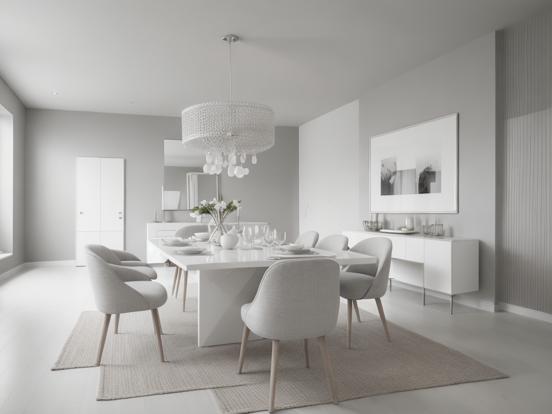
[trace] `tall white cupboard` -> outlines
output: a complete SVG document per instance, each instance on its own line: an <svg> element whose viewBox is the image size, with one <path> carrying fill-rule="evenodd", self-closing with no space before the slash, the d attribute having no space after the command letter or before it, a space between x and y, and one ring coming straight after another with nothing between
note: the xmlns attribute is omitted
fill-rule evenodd
<svg viewBox="0 0 552 414"><path fill-rule="evenodd" d="M85 265L84 246L88 244L101 244L114 249L124 249L125 211L125 168L124 159L119 158L76 157L76 266Z"/></svg>

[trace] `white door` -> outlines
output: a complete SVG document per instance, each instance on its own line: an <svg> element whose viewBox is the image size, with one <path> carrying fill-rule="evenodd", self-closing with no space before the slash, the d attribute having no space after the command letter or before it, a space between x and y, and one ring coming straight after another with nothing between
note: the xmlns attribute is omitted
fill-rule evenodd
<svg viewBox="0 0 552 414"><path fill-rule="evenodd" d="M100 209L101 183L100 179L101 163L99 158L83 158L79 157L76 161L76 231L98 231L100 228Z"/></svg>
<svg viewBox="0 0 552 414"><path fill-rule="evenodd" d="M124 231L124 221L125 223L124 212L124 159L116 158L103 158L101 161L101 226L100 231Z"/></svg>
<svg viewBox="0 0 552 414"><path fill-rule="evenodd" d="M112 249L124 250L124 231L101 231L100 234L100 244Z"/></svg>
<svg viewBox="0 0 552 414"><path fill-rule="evenodd" d="M85 266L86 262L84 247L89 244L100 244L100 231L76 231L76 266Z"/></svg>

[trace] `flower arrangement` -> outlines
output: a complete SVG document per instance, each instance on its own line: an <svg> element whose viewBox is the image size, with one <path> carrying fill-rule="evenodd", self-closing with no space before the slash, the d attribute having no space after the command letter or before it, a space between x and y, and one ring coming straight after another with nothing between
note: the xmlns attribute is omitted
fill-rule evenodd
<svg viewBox="0 0 552 414"><path fill-rule="evenodd" d="M238 209L240 206L240 200L232 200L228 202L217 200L215 197L210 203L205 200L201 201L200 205L192 208L190 215L195 218L204 215L209 215L213 221L217 229L220 231L221 235L226 233L227 231L224 226L224 221L227 216Z"/></svg>

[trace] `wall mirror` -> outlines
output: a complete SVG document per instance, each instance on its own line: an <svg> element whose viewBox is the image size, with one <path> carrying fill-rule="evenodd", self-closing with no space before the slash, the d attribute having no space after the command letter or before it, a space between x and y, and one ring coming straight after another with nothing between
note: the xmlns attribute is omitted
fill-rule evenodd
<svg viewBox="0 0 552 414"><path fill-rule="evenodd" d="M164 175L162 193L162 204L163 210L168 211L188 210L196 206L203 200L211 200L214 198L220 199L220 184L218 175L203 174L204 154L185 147L180 140L164 140Z"/></svg>

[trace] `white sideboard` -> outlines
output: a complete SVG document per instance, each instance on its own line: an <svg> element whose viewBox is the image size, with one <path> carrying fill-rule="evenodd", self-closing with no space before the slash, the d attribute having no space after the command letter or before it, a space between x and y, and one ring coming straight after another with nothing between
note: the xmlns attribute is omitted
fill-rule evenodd
<svg viewBox="0 0 552 414"><path fill-rule="evenodd" d="M479 241L474 239L452 238L441 237L437 238L412 235L389 234L377 232L355 231L346 231L342 233L349 238L350 247L367 238L384 237L391 240L393 247L390 277L406 284L417 286L423 289L423 302L425 306L425 296L426 290L433 291L449 295L450 299L450 310L452 315L454 295L479 291Z"/></svg>
<svg viewBox="0 0 552 414"><path fill-rule="evenodd" d="M151 222L146 224L147 239L146 240L147 245L146 249L147 259L146 257L147 263L163 263L166 259L159 253L159 249L155 246L151 244L151 240L168 237L173 237L176 231L183 227L193 225L201 224L203 223L191 222ZM247 225L257 225L268 224L265 222L240 222L240 226ZM238 223L226 223L226 225L230 227Z"/></svg>

